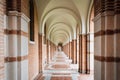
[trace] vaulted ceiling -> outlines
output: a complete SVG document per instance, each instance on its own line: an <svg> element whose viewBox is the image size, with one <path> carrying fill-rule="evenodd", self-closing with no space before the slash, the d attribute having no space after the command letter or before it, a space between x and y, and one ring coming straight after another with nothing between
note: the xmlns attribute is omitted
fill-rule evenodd
<svg viewBox="0 0 120 80"><path fill-rule="evenodd" d="M85 34L87 31L87 27L89 27L89 19L92 6L93 2L93 0L35 0L37 7L39 23L39 33L45 34L44 33L45 25L46 27L46 38L53 42L53 43L57 45L59 43L63 43L63 45L67 43L73 39L76 39L76 35L77 33L81 34ZM78 29L80 30L77 30ZM77 32L78 31L80 32Z"/></svg>

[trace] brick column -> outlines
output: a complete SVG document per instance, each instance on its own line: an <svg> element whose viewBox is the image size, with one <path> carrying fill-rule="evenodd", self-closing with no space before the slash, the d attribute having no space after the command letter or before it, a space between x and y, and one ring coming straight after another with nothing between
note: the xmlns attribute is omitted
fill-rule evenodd
<svg viewBox="0 0 120 80"><path fill-rule="evenodd" d="M74 63L77 64L77 40L74 40Z"/></svg>
<svg viewBox="0 0 120 80"><path fill-rule="evenodd" d="M103 0L100 2L99 0L95 0L95 20L94 18L95 26L95 80L118 80L120 79L117 74L120 73L118 66L120 61L120 58L118 54L119 52L118 47L120 46L116 45L120 43L120 41L118 41L119 37L120 36L118 36L120 32L119 31L118 27L119 23L118 21L120 18L118 15L120 14L120 7L118 7L120 2L117 0ZM100 3L99 5L97 4Z"/></svg>
<svg viewBox="0 0 120 80"><path fill-rule="evenodd" d="M47 41L47 61L48 65L50 61L50 43L48 39Z"/></svg>
<svg viewBox="0 0 120 80"><path fill-rule="evenodd" d="M90 57L93 57L89 55L92 54L90 50L90 46L91 47L93 48L92 44L90 40L90 33L88 33L87 36L87 72L89 75L90 71L90 60L91 62ZM93 64L92 63L92 65L93 65Z"/></svg>
<svg viewBox="0 0 120 80"><path fill-rule="evenodd" d="M74 65L74 41L72 39L71 46L71 54L72 62Z"/></svg>
<svg viewBox="0 0 120 80"><path fill-rule="evenodd" d="M105 36L103 35L104 36L100 36L104 33L103 32L105 25L105 21L104 23L105 19L104 16L99 14L97 17L96 16L94 20L95 28L94 26L95 31L94 40L95 44L94 42L94 54L95 52L94 56L95 60L94 61L94 69L95 77L93 77L97 80L105 80L105 77L104 79L105 75L105 65L103 61L100 61L103 59L101 57L105 55Z"/></svg>
<svg viewBox="0 0 120 80"><path fill-rule="evenodd" d="M69 59L71 59L71 42L69 42Z"/></svg>
<svg viewBox="0 0 120 80"><path fill-rule="evenodd" d="M72 53L72 41L70 41L70 47L71 45L70 50L70 54L71 52L70 56L71 54L70 58L73 62Z"/></svg>
<svg viewBox="0 0 120 80"><path fill-rule="evenodd" d="M76 60L77 59L76 54L77 56L76 49L77 51L76 46L76 40L72 40L72 61L73 59L72 63L75 64L77 63Z"/></svg>
<svg viewBox="0 0 120 80"><path fill-rule="evenodd" d="M63 45L65 46L63 48L65 53L69 58L70 53L69 52L69 43L65 44L67 45Z"/></svg>
<svg viewBox="0 0 120 80"><path fill-rule="evenodd" d="M43 34L39 34L39 72L42 73L43 71L43 67L42 63L43 65L43 59L42 61L43 56L42 58L43 54L42 55L43 51L43 38L44 38Z"/></svg>
<svg viewBox="0 0 120 80"><path fill-rule="evenodd" d="M66 53L65 46L67 45L64 45L63 48L64 53Z"/></svg>
<svg viewBox="0 0 120 80"><path fill-rule="evenodd" d="M68 42L67 44L67 48L68 58L70 56L69 47L70 47Z"/></svg>
<svg viewBox="0 0 120 80"><path fill-rule="evenodd" d="M105 54L105 35L102 34L104 34L105 26L105 18L104 14L102 14L105 9L103 8L105 8L104 5L104 3L105 5L104 0L103 1L97 0L95 0L94 3L95 4L94 7L94 12L95 16L94 21L94 33L95 31L94 38L94 43L95 41L94 46L94 54L95 52L94 57L94 75L95 73L94 78L96 80L105 80L105 64L102 60L102 56L106 55ZM99 5L97 4L100 3ZM100 11L101 9L101 13Z"/></svg>
<svg viewBox="0 0 120 80"><path fill-rule="evenodd" d="M79 35L79 65L78 72L82 73L82 35Z"/></svg>
<svg viewBox="0 0 120 80"><path fill-rule="evenodd" d="M8 11L8 22L7 20L8 24L7 22L8 25L5 30L6 37L6 41L7 45L6 43L7 50L5 59L6 65L6 79L13 80L25 80L25 79L27 80L28 78L28 26L29 18L25 15L22 13L20 13L16 11Z"/></svg>
<svg viewBox="0 0 120 80"><path fill-rule="evenodd" d="M65 46L65 53L68 57L67 48L67 43Z"/></svg>
<svg viewBox="0 0 120 80"><path fill-rule="evenodd" d="M4 31L4 27L6 27L5 22L3 22L7 20L5 20L6 10L6 2L5 4L6 1L5 0L1 0L0 3L1 3L0 5L1 7L0 8L1 12L0 10L0 17L1 15L0 20L0 26L1 24L0 29L0 80L5 80L5 76L6 78L5 73L5 64L4 59L6 51L5 47L6 49L5 43L4 36L5 38Z"/></svg>
<svg viewBox="0 0 120 80"><path fill-rule="evenodd" d="M87 35L85 34L81 34L79 37L79 51L80 49L79 56L79 66L78 71L81 73L87 73L87 65L88 67L87 62Z"/></svg>
<svg viewBox="0 0 120 80"><path fill-rule="evenodd" d="M49 54L50 60L52 60L52 56L53 54L51 52L51 42L49 40Z"/></svg>
<svg viewBox="0 0 120 80"><path fill-rule="evenodd" d="M82 34L82 73L87 73L87 35L86 34Z"/></svg>
<svg viewBox="0 0 120 80"><path fill-rule="evenodd" d="M52 49L52 42L50 40L50 48L49 46L50 50L50 58L51 60L53 56Z"/></svg>
<svg viewBox="0 0 120 80"><path fill-rule="evenodd" d="M120 42L120 1L116 0L115 1L115 11L114 22L115 24L114 25L115 29L114 27L115 32L114 30L115 33L114 34L115 41L114 39L115 45L114 44L115 49L114 47L115 51L114 49L116 60L116 80L120 80L120 75L119 77L120 71L120 44L119 46Z"/></svg>
<svg viewBox="0 0 120 80"><path fill-rule="evenodd" d="M51 49L50 48L50 40L49 43L49 59L51 62L50 53Z"/></svg>
<svg viewBox="0 0 120 80"><path fill-rule="evenodd" d="M115 76L116 76L114 72L114 70L111 70L115 68L114 61L109 61L110 58L112 60L113 57L114 59L114 45L113 47L114 43L114 37L113 33L114 27L114 13L112 12L106 12L105 15L105 35L106 33L105 38L105 55L106 59L109 59L106 61L105 62L105 75L106 73L105 79L108 80L115 80Z"/></svg>
<svg viewBox="0 0 120 80"><path fill-rule="evenodd" d="M77 37L76 46L77 50L76 48L77 55L76 53L77 60L76 58L76 63L79 64L79 35L77 33Z"/></svg>
<svg viewBox="0 0 120 80"><path fill-rule="evenodd" d="M54 54L53 48L54 50L53 43L51 41L51 51L52 49L51 54L52 54L51 59L54 55L53 52Z"/></svg>
<svg viewBox="0 0 120 80"><path fill-rule="evenodd" d="M5 37L6 43L5 41L6 45L6 49L5 60L6 64L5 65L6 70L5 77L6 75L5 80L28 80L28 44L29 40L28 35L28 26L29 26L28 24L30 20L29 19L27 14L26 14L28 11L26 7L25 6L26 11L26 13L23 13L25 12L21 10L22 8L21 9L22 5L24 8L24 5L20 4L22 3L17 0L7 0L6 2L7 8L6 8L7 10L6 27L4 31L6 35ZM27 0L26 2L28 2Z"/></svg>

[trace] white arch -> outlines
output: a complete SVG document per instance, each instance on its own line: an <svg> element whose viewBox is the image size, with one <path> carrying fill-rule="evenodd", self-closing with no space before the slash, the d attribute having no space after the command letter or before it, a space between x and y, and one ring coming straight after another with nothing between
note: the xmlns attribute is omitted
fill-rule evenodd
<svg viewBox="0 0 120 80"><path fill-rule="evenodd" d="M69 34L70 38L72 38L72 34L70 28L68 26L65 26L65 27L67 27L67 28L63 28L61 26L56 26L55 25L53 27L50 28L50 30L48 30L48 32L47 32L47 36L46 36L49 39L52 32L54 32L55 30L63 30L66 31L68 35ZM55 24L58 25L58 24ZM54 27L55 26L55 27ZM64 26L63 27L64 27Z"/></svg>
<svg viewBox="0 0 120 80"><path fill-rule="evenodd" d="M58 32L54 32L50 35L52 35L50 39L51 39L55 36L62 35L66 35L66 39L67 37L69 40L70 36L64 31L56 31Z"/></svg>
<svg viewBox="0 0 120 80"><path fill-rule="evenodd" d="M88 14L87 19L87 31L89 29L90 25L90 19L92 11L93 5L93 0L91 0L91 4L90 5Z"/></svg>
<svg viewBox="0 0 120 80"><path fill-rule="evenodd" d="M54 37L62 36L66 36L65 37L64 39L68 41L69 41L70 37L69 34L68 34L64 31L56 31L50 35L53 35L51 36L51 40L53 40ZM59 40L61 38L56 39Z"/></svg>
<svg viewBox="0 0 120 80"><path fill-rule="evenodd" d="M61 32L66 32L66 33L71 39L71 34L70 36L69 32L65 31L67 30L61 29L55 28L57 29L52 32L51 33L49 36L53 34L55 34L59 32L60 32L63 33ZM60 31L60 30L61 30L62 31Z"/></svg>
<svg viewBox="0 0 120 80"><path fill-rule="evenodd" d="M80 23L81 21L80 22L80 17L72 10L68 8L55 8L49 11L48 12L48 13L44 15L44 16L41 20L40 32L43 33L44 33L44 26L46 21L51 15L56 14L69 14L74 17L75 20Z"/></svg>

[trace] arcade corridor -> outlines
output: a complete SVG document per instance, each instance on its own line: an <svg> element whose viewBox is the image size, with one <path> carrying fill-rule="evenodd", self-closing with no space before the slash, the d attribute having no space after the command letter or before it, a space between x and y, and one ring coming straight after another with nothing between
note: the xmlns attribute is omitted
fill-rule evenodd
<svg viewBox="0 0 120 80"><path fill-rule="evenodd" d="M120 0L0 0L0 80L120 80Z"/></svg>

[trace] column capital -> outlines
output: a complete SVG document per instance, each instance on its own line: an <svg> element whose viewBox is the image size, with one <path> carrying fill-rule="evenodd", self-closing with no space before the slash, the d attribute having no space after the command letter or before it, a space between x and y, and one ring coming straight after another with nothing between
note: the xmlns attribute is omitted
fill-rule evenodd
<svg viewBox="0 0 120 80"><path fill-rule="evenodd" d="M15 16L20 17L26 21L27 22L31 21L30 20L29 17L27 17L24 13L16 11L8 11L7 15L10 16Z"/></svg>

